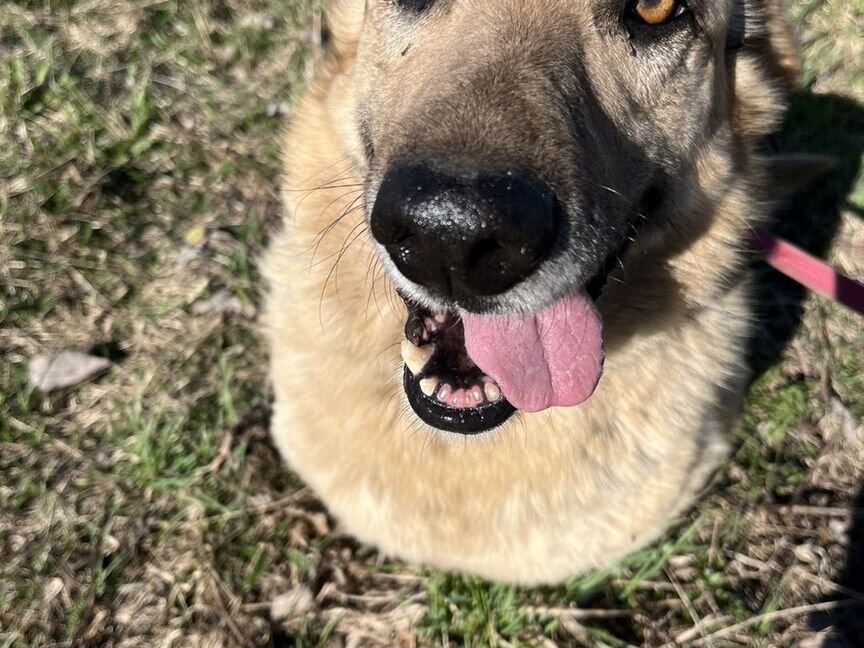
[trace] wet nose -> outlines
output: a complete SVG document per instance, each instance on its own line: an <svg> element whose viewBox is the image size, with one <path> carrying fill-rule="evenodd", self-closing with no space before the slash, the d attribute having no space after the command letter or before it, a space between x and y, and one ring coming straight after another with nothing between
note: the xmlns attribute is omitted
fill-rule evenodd
<svg viewBox="0 0 864 648"><path fill-rule="evenodd" d="M392 166L383 179L371 215L371 229L374 239L384 247L398 269L406 278L453 300L501 294L530 275L550 253L558 224L560 208L553 191L527 174L513 172L460 177L441 173L428 166L415 164Z"/></svg>

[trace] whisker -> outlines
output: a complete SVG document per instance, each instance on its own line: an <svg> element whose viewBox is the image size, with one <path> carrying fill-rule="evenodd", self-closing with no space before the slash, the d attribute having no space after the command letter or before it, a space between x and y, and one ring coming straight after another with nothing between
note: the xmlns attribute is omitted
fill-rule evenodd
<svg viewBox="0 0 864 648"><path fill-rule="evenodd" d="M282 190L286 193L314 192L328 189L365 187L365 183L361 182L346 183L344 182L352 178L352 174L347 174L347 175L332 179L328 182L313 187L301 188L286 188ZM345 183L343 184L336 184L338 183Z"/></svg>
<svg viewBox="0 0 864 648"><path fill-rule="evenodd" d="M404 307L404 303L396 291L389 277L386 273L382 265L382 277L387 285L385 289L388 300L388 304L393 314L399 316L402 312L402 307Z"/></svg>
<svg viewBox="0 0 864 648"><path fill-rule="evenodd" d="M592 181L592 183L599 188L603 189L624 200L626 200L625 196L621 192L610 187L606 185Z"/></svg>
<svg viewBox="0 0 864 648"><path fill-rule="evenodd" d="M351 238L350 242L347 243L340 252L339 257L334 265L336 269L334 276L334 283L338 298L339 294L339 278L338 269L339 263L344 255L353 244L362 236L368 232L368 227L366 227L364 221L356 225L347 236L351 237L358 228L362 226L364 228Z"/></svg>
<svg viewBox="0 0 864 648"><path fill-rule="evenodd" d="M379 357L388 351L392 349L401 345L401 341L398 341L391 344L385 346L376 356L376 358Z"/></svg>
<svg viewBox="0 0 864 648"><path fill-rule="evenodd" d="M295 221L304 202L317 191L327 191L345 188L362 193L363 189L362 185L323 185L320 187L306 190L294 206L294 217ZM283 190L283 193L291 193L291 190Z"/></svg>
<svg viewBox="0 0 864 648"><path fill-rule="evenodd" d="M354 163L350 156L346 155L332 163L310 176L302 180L303 184L311 183L312 181L325 173L332 170L335 166L339 170L338 173L344 173L354 166ZM334 182L332 180L328 182Z"/></svg>
<svg viewBox="0 0 864 648"><path fill-rule="evenodd" d="M316 267L317 267L340 256L343 252L345 242L343 242L343 246L339 250L332 253L325 257L323 257L312 263L307 267L307 271L310 271ZM346 237L346 241L357 228L363 225L363 221L355 225Z"/></svg>
<svg viewBox="0 0 864 648"><path fill-rule="evenodd" d="M295 221L302 205L308 197L318 191L342 188L354 188L361 191L364 183L339 184L356 177L356 174L350 173L342 174L349 169L339 170L334 178L314 187L308 188L283 188L282 193L287 194L306 192L294 207L292 216ZM311 176L308 180L319 176L337 164L338 162ZM353 164L348 159L349 165Z"/></svg>
<svg viewBox="0 0 864 648"><path fill-rule="evenodd" d="M362 192L350 202L342 213L328 225L323 229L316 236L314 243L314 248L312 252L312 260L313 264L319 248L328 234L333 231L338 224L348 216L354 213L365 206L361 204L357 204L362 197Z"/></svg>
<svg viewBox="0 0 864 648"><path fill-rule="evenodd" d="M380 303L378 299L378 295L375 289L376 283L379 275L383 275L385 271L382 265L376 256L373 270L371 286L371 293L374 300L379 317L383 318L384 314L381 309Z"/></svg>
<svg viewBox="0 0 864 648"><path fill-rule="evenodd" d="M358 197L362 195L362 192L355 190L351 190L340 194L336 197L319 212L318 219L320 219L325 213L329 211L332 206L339 201L346 198L354 193L358 193ZM313 244L317 245L320 241L339 221L344 215L344 210L342 210L341 214L318 232L314 240ZM357 200L356 196L346 208L347 209ZM312 248L312 244L311 246L304 251L308 252Z"/></svg>
<svg viewBox="0 0 864 648"><path fill-rule="evenodd" d="M364 308L364 319L368 321L368 316L369 306L375 296L374 291L374 279L376 268L375 264L376 260L376 253L373 248L370 252L366 272L364 278L364 288L368 286L369 287ZM379 308L379 317L381 314Z"/></svg>
<svg viewBox="0 0 864 648"><path fill-rule="evenodd" d="M340 299L338 284L338 273L337 269L342 259L347 252L356 240L367 231L366 227L351 238L358 228L362 227L366 224L361 221L348 233L336 260L327 275L323 284L319 300L319 323L324 331L323 318L323 304L329 282L335 276L335 287L337 299Z"/></svg>

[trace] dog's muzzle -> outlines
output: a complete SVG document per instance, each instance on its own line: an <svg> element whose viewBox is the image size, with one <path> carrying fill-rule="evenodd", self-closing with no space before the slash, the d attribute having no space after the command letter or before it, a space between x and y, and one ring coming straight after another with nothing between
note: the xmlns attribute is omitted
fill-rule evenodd
<svg viewBox="0 0 864 648"><path fill-rule="evenodd" d="M371 213L371 230L376 241L384 247L398 270L410 281L432 292L435 297L452 302L502 294L532 274L550 252L560 223L560 208L553 192L525 173L508 172L500 175L476 174L469 176L446 175L427 166L399 164L392 167L384 177Z"/></svg>

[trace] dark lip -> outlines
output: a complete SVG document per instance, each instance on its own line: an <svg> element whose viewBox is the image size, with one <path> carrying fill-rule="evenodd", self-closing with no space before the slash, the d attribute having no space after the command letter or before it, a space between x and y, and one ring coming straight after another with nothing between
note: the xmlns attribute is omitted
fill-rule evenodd
<svg viewBox="0 0 864 648"><path fill-rule="evenodd" d="M506 399L469 409L457 409L448 407L427 396L420 389L419 383L407 367L403 367L403 386L408 401L412 409L423 422L439 430L470 436L478 435L492 430L502 425L518 411Z"/></svg>
<svg viewBox="0 0 864 648"><path fill-rule="evenodd" d="M640 220L629 225L624 236L620 237L610 248L604 259L593 276L584 283L584 289L592 300L597 303L601 297L611 275L616 266L624 267L623 263L631 247L635 242L644 222Z"/></svg>
<svg viewBox="0 0 864 648"><path fill-rule="evenodd" d="M632 239L626 239L622 244L609 253L596 274L584 284L587 293L595 303L599 300L608 281L610 274L617 264L624 258L632 243Z"/></svg>

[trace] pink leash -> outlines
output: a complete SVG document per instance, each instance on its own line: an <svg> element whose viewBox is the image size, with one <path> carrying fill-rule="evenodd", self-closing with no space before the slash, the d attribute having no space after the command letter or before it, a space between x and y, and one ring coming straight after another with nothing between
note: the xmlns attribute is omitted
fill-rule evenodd
<svg viewBox="0 0 864 648"><path fill-rule="evenodd" d="M831 299L864 315L864 284L844 275L822 261L784 240L760 230L755 233L753 241L754 249L759 252L770 266L821 296Z"/></svg>

